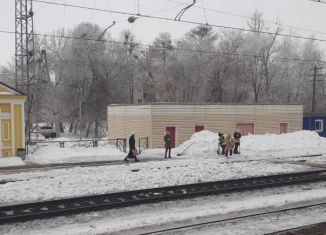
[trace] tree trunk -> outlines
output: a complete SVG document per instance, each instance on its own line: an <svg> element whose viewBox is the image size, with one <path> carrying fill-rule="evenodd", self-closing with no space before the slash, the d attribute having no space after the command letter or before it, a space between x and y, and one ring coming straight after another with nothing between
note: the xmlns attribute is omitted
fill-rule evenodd
<svg viewBox="0 0 326 235"><path fill-rule="evenodd" d="M97 118L95 121L95 131L94 129L95 133L95 138L98 139L99 137L99 122Z"/></svg>
<svg viewBox="0 0 326 235"><path fill-rule="evenodd" d="M91 121L87 123L87 125L85 137L88 138L89 138L90 130L93 122Z"/></svg>

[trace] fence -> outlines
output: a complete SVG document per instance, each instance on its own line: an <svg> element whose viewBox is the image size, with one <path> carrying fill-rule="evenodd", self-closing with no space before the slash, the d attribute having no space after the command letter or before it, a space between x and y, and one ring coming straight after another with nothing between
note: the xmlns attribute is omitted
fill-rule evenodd
<svg viewBox="0 0 326 235"><path fill-rule="evenodd" d="M113 142L115 146L121 150L121 151L126 152L126 139L120 138L116 139L111 139L105 140L107 139L101 140L102 139L82 140L76 140L56 141L57 140L49 141L30 141L26 143L26 151L27 155L29 153L29 149L31 149L30 153L33 153L39 149L43 144L59 144L57 145L61 148L65 148L65 143L76 143L80 145L81 146L93 147L97 147L99 141L104 141L108 143L109 144Z"/></svg>
<svg viewBox="0 0 326 235"><path fill-rule="evenodd" d="M147 137L143 138L139 138L139 151L142 147L142 149L148 149L149 145L149 138Z"/></svg>
<svg viewBox="0 0 326 235"><path fill-rule="evenodd" d="M127 141L126 138L118 138L116 139L108 139L108 143L111 144L109 143L113 144L122 151L126 153L126 145Z"/></svg>

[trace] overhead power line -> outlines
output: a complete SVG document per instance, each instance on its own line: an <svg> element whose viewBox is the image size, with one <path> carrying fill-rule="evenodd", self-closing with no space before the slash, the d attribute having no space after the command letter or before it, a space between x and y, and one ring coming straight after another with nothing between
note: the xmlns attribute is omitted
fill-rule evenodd
<svg viewBox="0 0 326 235"><path fill-rule="evenodd" d="M309 0L311 1L319 3L323 3L326 4L326 2L321 0Z"/></svg>
<svg viewBox="0 0 326 235"><path fill-rule="evenodd" d="M322 42L326 42L326 39L315 38L311 37L306 37L297 35L278 33L266 31L257 31L250 29L240 28L236 27L226 26L214 24L208 24L194 21L186 20L178 20L171 18L155 16L151 15L139 14L128 12L117 11L90 7L75 5L69 4L65 4L52 2L40 0L34 0L32 1L36 2L61 6L71 7L81 9L91 10L105 12L111 12L111 13L135 16L146 18L169 21L185 23L196 25L210 26L213 27L231 30L235 30L245 32L249 32L265 34L274 36L275 34L278 36L287 37L305 40L309 40Z"/></svg>
<svg viewBox="0 0 326 235"><path fill-rule="evenodd" d="M323 32L309 29L291 25L283 24L269 20L261 19L261 21L269 24L273 24L277 26L281 26L304 31L326 35L326 32ZM202 6L194 5L193 7L217 13L231 16L238 17L246 19L254 19L253 17L247 16L229 12L223 11L205 7L206 6ZM175 0L165 0L166 2L177 3L184 5L187 5L187 3L185 3ZM314 0L310 0L312 1ZM324 3L326 3L325 1Z"/></svg>
<svg viewBox="0 0 326 235"><path fill-rule="evenodd" d="M110 40L102 40L91 38L87 38L84 36L79 37L75 36L61 35L46 34L40 33L35 33L32 35L39 36L49 37L60 38L71 39L88 41L92 41L117 44L138 46L163 50L164 50L168 49L164 47L147 44L139 43L133 43L120 41ZM190 49L174 47L171 49L178 51L186 51L200 53L213 54L222 55L226 55L244 57L259 58L264 57L261 55L246 54L240 53L225 52L217 51L200 50L196 49ZM326 61L310 59L290 58L286 57L282 57L270 56L271 59L287 61L293 61L312 62L325 63L326 65ZM11 31L0 30L0 33L4 33L13 34L15 33Z"/></svg>

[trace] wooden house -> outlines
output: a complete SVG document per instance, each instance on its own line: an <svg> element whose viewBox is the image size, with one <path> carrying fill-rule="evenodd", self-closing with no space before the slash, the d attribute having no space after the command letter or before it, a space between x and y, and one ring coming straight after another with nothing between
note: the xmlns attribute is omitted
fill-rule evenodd
<svg viewBox="0 0 326 235"><path fill-rule="evenodd" d="M16 156L18 148L25 148L25 127L24 108L24 104L27 97L22 93L11 87L1 82L0 83L0 118L1 122L0 129L0 157Z"/></svg>

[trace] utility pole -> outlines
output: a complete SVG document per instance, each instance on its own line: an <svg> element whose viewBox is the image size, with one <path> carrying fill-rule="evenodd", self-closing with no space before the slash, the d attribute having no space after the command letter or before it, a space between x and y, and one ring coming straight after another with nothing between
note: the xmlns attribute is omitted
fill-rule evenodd
<svg viewBox="0 0 326 235"><path fill-rule="evenodd" d="M322 75L322 73L318 74L318 70L322 70L324 68L320 68L315 65L313 69L309 69L312 70L313 70L313 76L312 74L313 79L313 83L312 98L312 105L311 112L315 112L316 110L316 83L320 81L322 81L322 79L317 79L317 77L321 77Z"/></svg>
<svg viewBox="0 0 326 235"><path fill-rule="evenodd" d="M15 0L15 85L16 89L21 90L25 92L27 96L26 113L26 127L25 131L28 141L30 136L31 120L32 105L31 90L31 83L35 76L34 38L33 25L33 0Z"/></svg>

